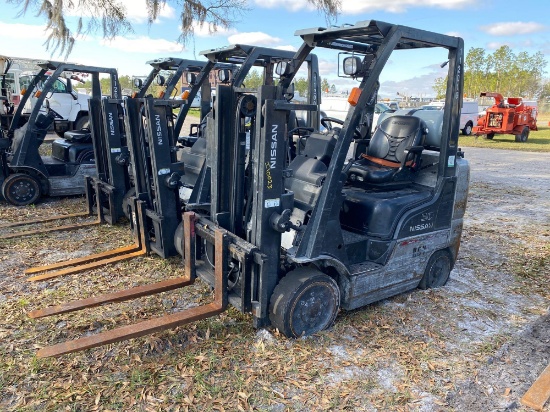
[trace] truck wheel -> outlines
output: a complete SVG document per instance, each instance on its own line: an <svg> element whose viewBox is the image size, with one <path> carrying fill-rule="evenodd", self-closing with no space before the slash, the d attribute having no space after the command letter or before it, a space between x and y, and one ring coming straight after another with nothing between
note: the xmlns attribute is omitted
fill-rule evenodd
<svg viewBox="0 0 550 412"><path fill-rule="evenodd" d="M418 287L425 290L426 289L444 286L447 282L452 268L452 258L449 252L445 250L439 250L432 254L427 265L423 276Z"/></svg>
<svg viewBox="0 0 550 412"><path fill-rule="evenodd" d="M301 267L290 272L277 284L270 301L270 319L273 326L288 337L294 337L307 336L330 327L336 318L340 304L340 292L337 284L332 278L316 269L305 267Z"/></svg>
<svg viewBox="0 0 550 412"><path fill-rule="evenodd" d="M470 136L472 132L473 124L470 122L468 122L465 127L462 131L463 135L468 136Z"/></svg>
<svg viewBox="0 0 550 412"><path fill-rule="evenodd" d="M89 116L87 115L82 115L74 124L74 130L79 130L87 128L89 128Z"/></svg>
<svg viewBox="0 0 550 412"><path fill-rule="evenodd" d="M521 135L516 135L515 137L515 141L518 142L526 142L528 138L530 130L529 127L525 126L522 131Z"/></svg>
<svg viewBox="0 0 550 412"><path fill-rule="evenodd" d="M487 133L486 135L486 139L492 140L493 139L495 134L493 133Z"/></svg>
<svg viewBox="0 0 550 412"><path fill-rule="evenodd" d="M41 196L41 186L39 181L32 176L20 173L9 175L3 182L1 190L2 191L2 195L10 204L17 206L26 206L35 203Z"/></svg>

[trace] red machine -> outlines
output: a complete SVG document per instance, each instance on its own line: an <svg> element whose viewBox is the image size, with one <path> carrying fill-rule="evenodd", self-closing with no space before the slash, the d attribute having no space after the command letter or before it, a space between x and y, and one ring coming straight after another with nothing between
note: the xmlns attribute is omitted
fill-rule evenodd
<svg viewBox="0 0 550 412"><path fill-rule="evenodd" d="M516 97L509 97L506 102L501 93L487 92L479 94L481 97L486 96L495 98L495 104L486 110L486 115L478 119L478 124L473 129L473 134L478 135L486 135L487 139L492 139L495 134L514 134L516 142L523 142L527 141L530 130L538 130L536 125L537 111L537 107L524 104L522 98Z"/></svg>

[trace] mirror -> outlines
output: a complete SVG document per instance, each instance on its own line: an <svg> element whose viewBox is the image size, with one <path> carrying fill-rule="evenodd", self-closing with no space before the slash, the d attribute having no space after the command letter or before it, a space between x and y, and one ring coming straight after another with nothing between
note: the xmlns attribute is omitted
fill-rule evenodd
<svg viewBox="0 0 550 412"><path fill-rule="evenodd" d="M187 72L186 75L186 80L189 85L194 85L196 81L196 77L195 73L189 72Z"/></svg>
<svg viewBox="0 0 550 412"><path fill-rule="evenodd" d="M287 89L285 91L284 96L287 101L293 100L295 92L295 87L294 83L291 83Z"/></svg>
<svg viewBox="0 0 550 412"><path fill-rule="evenodd" d="M156 80L156 84L160 86L163 86L165 84L165 80L164 76L160 75L157 75Z"/></svg>
<svg viewBox="0 0 550 412"><path fill-rule="evenodd" d="M276 74L280 76L287 75L290 73L290 65L288 61L280 61L278 62L277 63L275 69Z"/></svg>
<svg viewBox="0 0 550 412"><path fill-rule="evenodd" d="M143 82L142 79L138 78L134 78L133 83L136 88L141 88L143 86Z"/></svg>

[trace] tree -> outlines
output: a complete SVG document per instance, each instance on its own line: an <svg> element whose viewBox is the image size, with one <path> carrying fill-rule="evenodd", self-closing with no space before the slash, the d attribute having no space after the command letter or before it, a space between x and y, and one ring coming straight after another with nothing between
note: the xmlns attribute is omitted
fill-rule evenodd
<svg viewBox="0 0 550 412"><path fill-rule="evenodd" d="M330 85L327 79L325 78L323 78L321 82L321 90L328 93L330 89Z"/></svg>
<svg viewBox="0 0 550 412"><path fill-rule="evenodd" d="M434 86L432 86L433 89L436 93L436 99L440 99L445 97L445 95L447 84L447 77L443 78L444 77L440 77L436 79L435 78Z"/></svg>
<svg viewBox="0 0 550 412"><path fill-rule="evenodd" d="M263 74L260 74L258 70L251 69L245 78L244 83L245 86L251 88L256 88L262 85L263 83Z"/></svg>
<svg viewBox="0 0 550 412"><path fill-rule="evenodd" d="M526 51L515 54L509 46L504 45L491 54L487 54L483 48L471 48L466 55L465 60L464 85L464 96L475 98L479 96L481 92L498 92L505 96L514 96L532 98L537 96L543 88L542 82L547 62L540 51L531 56ZM434 85L434 89L439 96L445 91L446 79L438 78Z"/></svg>
<svg viewBox="0 0 550 412"><path fill-rule="evenodd" d="M126 7L117 0L6 0L10 3L21 6L19 16L25 15L30 9L46 19L47 27L51 32L46 42L47 50L57 51L61 54L69 55L78 35L94 33L101 29L103 38L112 39L119 35L133 31L132 26L128 19ZM155 21L166 4L174 4L181 7L180 16L180 26L181 32L178 41L184 45L193 36L195 29L204 27L205 23L212 34L220 28L228 29L234 25L238 17L248 10L247 6L248 0L140 0L145 2L148 14L148 20L150 24ZM307 0L311 4L324 14L328 22L336 18L341 6L341 0ZM70 13L80 16L75 27L69 27L64 17Z"/></svg>

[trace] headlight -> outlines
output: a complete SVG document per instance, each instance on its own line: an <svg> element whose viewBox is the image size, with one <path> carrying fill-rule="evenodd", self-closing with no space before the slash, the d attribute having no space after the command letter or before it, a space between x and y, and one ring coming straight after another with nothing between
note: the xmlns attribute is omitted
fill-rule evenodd
<svg viewBox="0 0 550 412"><path fill-rule="evenodd" d="M349 76L353 76L357 74L358 73L361 62L360 58L355 56L351 56L353 57L348 57L343 60L343 68L344 74L348 75Z"/></svg>
<svg viewBox="0 0 550 412"><path fill-rule="evenodd" d="M220 69L218 72L218 78L220 82L225 83L229 81L230 79L230 71L227 69Z"/></svg>

